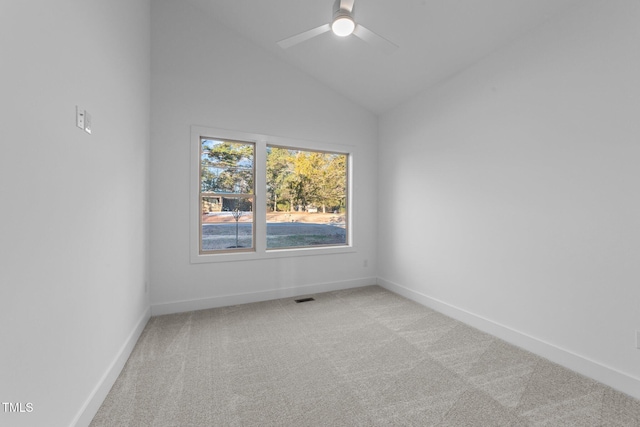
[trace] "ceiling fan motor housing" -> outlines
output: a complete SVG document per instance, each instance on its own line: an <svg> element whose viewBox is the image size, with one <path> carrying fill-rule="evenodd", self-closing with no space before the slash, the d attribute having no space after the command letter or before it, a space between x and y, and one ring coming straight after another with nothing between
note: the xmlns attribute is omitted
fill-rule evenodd
<svg viewBox="0 0 640 427"><path fill-rule="evenodd" d="M333 15L333 19L332 22L333 22L340 18L346 18L351 19L353 22L354 20L351 12L348 11L343 9L338 9L340 10L335 11Z"/></svg>
<svg viewBox="0 0 640 427"><path fill-rule="evenodd" d="M343 9L342 5L342 1L341 0L337 0L334 2L333 9L333 20L337 19L340 16L345 16L351 18L353 21L353 6L349 4L348 4Z"/></svg>

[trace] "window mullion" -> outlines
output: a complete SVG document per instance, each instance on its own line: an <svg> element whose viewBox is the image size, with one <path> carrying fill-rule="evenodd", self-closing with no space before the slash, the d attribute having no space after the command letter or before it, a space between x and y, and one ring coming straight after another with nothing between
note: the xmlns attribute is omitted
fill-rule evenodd
<svg viewBox="0 0 640 427"><path fill-rule="evenodd" d="M266 183L266 162L267 158L266 151L266 141L256 141L255 164L255 200L256 230L256 239L255 244L256 252L261 253L266 253L266 205L265 201Z"/></svg>

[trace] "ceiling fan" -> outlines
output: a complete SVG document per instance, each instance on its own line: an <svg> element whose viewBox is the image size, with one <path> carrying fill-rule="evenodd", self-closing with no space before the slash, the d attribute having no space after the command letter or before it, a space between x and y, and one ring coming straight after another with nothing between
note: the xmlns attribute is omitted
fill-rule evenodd
<svg viewBox="0 0 640 427"><path fill-rule="evenodd" d="M354 18L354 4L355 0L336 0L333 6L333 18L331 22L282 40L276 43L283 49L288 48L322 34L331 30L335 34L341 37L345 37L352 34L373 45L385 52L390 53L395 50L398 46L356 22Z"/></svg>

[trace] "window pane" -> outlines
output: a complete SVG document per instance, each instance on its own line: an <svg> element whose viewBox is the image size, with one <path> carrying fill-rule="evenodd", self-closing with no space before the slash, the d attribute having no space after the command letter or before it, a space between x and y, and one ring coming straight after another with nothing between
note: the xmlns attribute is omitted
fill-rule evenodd
<svg viewBox="0 0 640 427"><path fill-rule="evenodd" d="M267 146L267 243L267 249L317 246L340 245L347 245L347 170L348 158L347 154L310 151L271 146Z"/></svg>
<svg viewBox="0 0 640 427"><path fill-rule="evenodd" d="M233 193L240 194L253 194L254 176L254 144L201 138L201 192Z"/></svg>
<svg viewBox="0 0 640 427"><path fill-rule="evenodd" d="M254 211L254 155L255 147L253 143L201 137L200 145L200 252L231 251L246 251L254 249L255 224Z"/></svg>
<svg viewBox="0 0 640 427"><path fill-rule="evenodd" d="M223 251L254 248L254 232L253 197L228 197L219 195L201 197L201 248L202 252L211 251Z"/></svg>

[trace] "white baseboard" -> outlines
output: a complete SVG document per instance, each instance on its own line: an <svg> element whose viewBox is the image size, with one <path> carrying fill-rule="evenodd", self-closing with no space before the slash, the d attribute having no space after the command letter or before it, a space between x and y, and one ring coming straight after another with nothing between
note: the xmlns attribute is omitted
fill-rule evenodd
<svg viewBox="0 0 640 427"><path fill-rule="evenodd" d="M516 346L524 349L569 369L600 382L635 398L640 400L640 379L634 377L559 347L500 324L421 293L410 289L382 278L377 278L377 284L386 289L446 315Z"/></svg>
<svg viewBox="0 0 640 427"><path fill-rule="evenodd" d="M100 380L71 424L71 426L80 427L89 426L91 422L122 370L150 317L151 309L148 307L138 321L135 327L126 340L110 365Z"/></svg>
<svg viewBox="0 0 640 427"><path fill-rule="evenodd" d="M151 307L151 315L154 316L220 307L264 301L275 299L283 298L354 288L377 284L377 279L374 277L365 278L335 282L323 283L253 292L190 300L153 304Z"/></svg>

